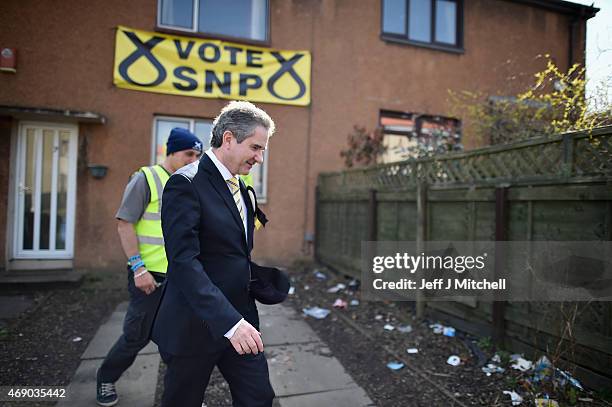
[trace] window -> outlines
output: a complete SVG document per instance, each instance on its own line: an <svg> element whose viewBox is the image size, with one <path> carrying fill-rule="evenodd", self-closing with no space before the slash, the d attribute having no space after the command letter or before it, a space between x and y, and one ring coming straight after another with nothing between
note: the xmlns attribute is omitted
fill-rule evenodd
<svg viewBox="0 0 612 407"><path fill-rule="evenodd" d="M267 41L268 13L268 0L158 0L158 26L165 28L216 35L260 41Z"/></svg>
<svg viewBox="0 0 612 407"><path fill-rule="evenodd" d="M458 119L421 114L386 111L380 111L380 125L383 130L383 144L385 148L381 162L386 163L401 161L411 158L415 158L427 155L452 151L461 151L463 148L461 144L461 124Z"/></svg>
<svg viewBox="0 0 612 407"><path fill-rule="evenodd" d="M463 0L382 0L382 37L386 40L407 42L412 44L450 50L460 50L462 46L462 12Z"/></svg>
<svg viewBox="0 0 612 407"><path fill-rule="evenodd" d="M188 129L196 135L203 142L203 150L207 150L210 146L212 126L212 121L208 120L168 117L156 117L154 125L154 145L153 160L154 164L159 164L164 161L166 154L166 144L171 130L176 127Z"/></svg>
<svg viewBox="0 0 612 407"><path fill-rule="evenodd" d="M175 117L159 116L154 119L153 133L154 143L154 148L152 156L154 164L159 164L166 158L166 145L171 129L175 127L179 127L188 129L194 133L203 142L203 150L208 150L210 146L212 127L212 120L195 119ZM253 180L253 184L259 203L265 203L267 190L266 186L267 182L267 164L268 151L264 151L264 161L263 165L256 165L251 171Z"/></svg>

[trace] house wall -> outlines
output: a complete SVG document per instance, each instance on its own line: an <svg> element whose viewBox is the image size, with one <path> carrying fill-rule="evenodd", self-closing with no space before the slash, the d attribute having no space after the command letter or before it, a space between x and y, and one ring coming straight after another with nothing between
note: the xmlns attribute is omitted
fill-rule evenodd
<svg viewBox="0 0 612 407"><path fill-rule="evenodd" d="M562 68L567 68L569 41L569 16L504 0L464 0L464 53L453 53L388 42L380 39L381 1L327 0L271 0L270 48L305 49L312 53L311 105L307 107L260 104L276 121L277 133L270 141L267 203L261 206L271 221L265 229L257 232L255 257L284 264L302 255L304 233L314 233L314 190L318 172L342 169L341 150L345 148L347 135L355 124L375 128L380 109L449 115L448 90L468 90L491 94L511 94L521 90L545 64L537 55L550 54ZM120 268L124 259L117 236L114 215L129 175L139 167L150 163L153 118L156 114L213 119L226 101L140 92L116 88L112 85L115 26L122 25L148 31L155 31L157 4L156 0L136 0L127 2L116 0L46 2L23 0L0 2L0 45L18 48L18 70L16 74L0 73L0 105L28 106L98 112L108 119L106 124L80 124L79 129L79 168L78 172L75 267ZM5 241L8 160L0 166L0 243ZM86 170L88 162L109 166L108 176L101 180L93 179ZM0 121L0 151L8 155L7 128ZM584 58L583 37L575 36L576 59ZM463 142L467 149L481 145L484 141L473 139L466 131ZM577 31L583 30L584 23L580 23Z"/></svg>

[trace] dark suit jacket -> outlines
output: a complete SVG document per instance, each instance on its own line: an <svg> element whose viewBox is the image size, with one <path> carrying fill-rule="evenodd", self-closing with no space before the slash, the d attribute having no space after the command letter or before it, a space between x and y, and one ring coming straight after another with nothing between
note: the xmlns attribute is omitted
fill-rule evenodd
<svg viewBox="0 0 612 407"><path fill-rule="evenodd" d="M242 317L258 329L259 323L256 305L248 290L251 270L251 251L253 246L254 214L250 199L243 183L241 181L241 194L247 208L248 243L239 213L228 186L210 158L205 153L201 160L184 167L171 176L164 189L162 211L162 226L168 263L167 277L161 302L152 331L152 338L163 352L182 356L207 353L216 349L221 350L228 346L229 342L224 336Z"/></svg>

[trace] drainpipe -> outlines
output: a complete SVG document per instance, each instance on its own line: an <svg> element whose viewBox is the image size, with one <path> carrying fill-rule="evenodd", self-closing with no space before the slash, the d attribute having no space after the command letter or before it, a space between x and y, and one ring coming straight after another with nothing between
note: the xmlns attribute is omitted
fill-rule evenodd
<svg viewBox="0 0 612 407"><path fill-rule="evenodd" d="M568 61L568 70L572 67L574 63L574 46L576 34L576 29L578 22L578 17L574 16L571 20L569 26L569 38Z"/></svg>

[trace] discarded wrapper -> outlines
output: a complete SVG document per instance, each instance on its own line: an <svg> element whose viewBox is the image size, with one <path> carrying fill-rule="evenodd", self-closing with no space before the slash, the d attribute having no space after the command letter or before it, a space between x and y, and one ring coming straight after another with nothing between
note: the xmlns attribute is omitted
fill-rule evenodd
<svg viewBox="0 0 612 407"><path fill-rule="evenodd" d="M310 316L317 319L323 319L327 317L331 311L330 310L318 307L313 307L309 308L305 308L303 309L303 313L308 316Z"/></svg>
<svg viewBox="0 0 612 407"><path fill-rule="evenodd" d="M408 333L412 332L412 326L410 325L401 325L397 327L397 330L402 333Z"/></svg>
<svg viewBox="0 0 612 407"><path fill-rule="evenodd" d="M449 337L454 337L455 335L455 329L452 327L444 327L443 330L443 335Z"/></svg>
<svg viewBox="0 0 612 407"><path fill-rule="evenodd" d="M333 307L342 309L346 309L347 307L347 302L339 298L338 299L337 298L333 304Z"/></svg>
<svg viewBox="0 0 612 407"><path fill-rule="evenodd" d="M385 324L383 328L388 331L391 331L395 329L395 327L394 326L390 324Z"/></svg>
<svg viewBox="0 0 612 407"><path fill-rule="evenodd" d="M318 280L326 280L327 278L327 276L323 273L315 269L313 273Z"/></svg>
<svg viewBox="0 0 612 407"><path fill-rule="evenodd" d="M459 366L461 362L461 359L456 355L452 355L448 358L447 363L448 364L454 366Z"/></svg>
<svg viewBox="0 0 612 407"><path fill-rule="evenodd" d="M336 293L340 291L340 290L344 290L346 287L346 285L341 283L339 283L334 286L328 289L327 292L330 293Z"/></svg>
<svg viewBox="0 0 612 407"><path fill-rule="evenodd" d="M559 405L557 401L548 399L535 399L534 402L536 407L559 407Z"/></svg>
<svg viewBox="0 0 612 407"><path fill-rule="evenodd" d="M513 407L514 406L520 405L522 403L523 399L519 394L514 391L503 391L503 394L507 394L510 395L512 403Z"/></svg>
<svg viewBox="0 0 612 407"><path fill-rule="evenodd" d="M533 362L525 359L521 357L519 357L511 367L514 369L521 370L519 371L525 372L533 368Z"/></svg>
<svg viewBox="0 0 612 407"><path fill-rule="evenodd" d="M506 370L494 364L490 363L485 367L482 367L482 371L489 376L493 373L502 373Z"/></svg>
<svg viewBox="0 0 612 407"><path fill-rule="evenodd" d="M404 364L400 362L389 362L387 365L388 368L392 370L398 370L403 368L404 366Z"/></svg>
<svg viewBox="0 0 612 407"><path fill-rule="evenodd" d="M584 389L578 380L573 377L567 372L556 368L556 374L562 378L560 381L563 386L565 383L563 379L569 381L572 385L580 390L584 390Z"/></svg>
<svg viewBox="0 0 612 407"><path fill-rule="evenodd" d="M416 348L408 348L407 351L408 354L414 354L418 353L418 349Z"/></svg>

